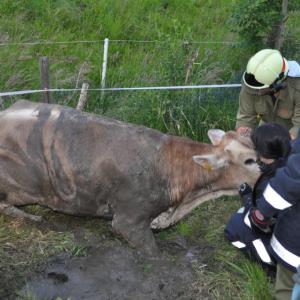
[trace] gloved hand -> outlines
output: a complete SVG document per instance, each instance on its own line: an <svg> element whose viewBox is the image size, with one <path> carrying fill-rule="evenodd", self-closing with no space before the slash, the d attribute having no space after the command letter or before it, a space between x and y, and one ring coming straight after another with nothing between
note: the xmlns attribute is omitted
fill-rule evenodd
<svg viewBox="0 0 300 300"><path fill-rule="evenodd" d="M239 190L239 194L240 196L242 201L242 205L244 206L246 210L253 206L252 189L247 183L244 183L240 185Z"/></svg>
<svg viewBox="0 0 300 300"><path fill-rule="evenodd" d="M240 196L242 196L246 195L250 193L252 194L252 189L250 185L246 182L242 184L241 184L239 188L239 192Z"/></svg>

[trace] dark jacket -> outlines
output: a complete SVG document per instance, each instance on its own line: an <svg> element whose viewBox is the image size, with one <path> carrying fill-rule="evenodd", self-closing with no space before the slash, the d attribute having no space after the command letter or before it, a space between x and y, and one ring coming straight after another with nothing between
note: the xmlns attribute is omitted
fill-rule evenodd
<svg viewBox="0 0 300 300"><path fill-rule="evenodd" d="M280 262L295 273L298 265L300 265L300 135L299 133L297 139L293 147L292 153L289 157L286 166L277 170L275 176L271 178L264 191L262 196L257 199L257 207L265 217L271 217L278 214L278 217L271 241L270 250L272 255Z"/></svg>

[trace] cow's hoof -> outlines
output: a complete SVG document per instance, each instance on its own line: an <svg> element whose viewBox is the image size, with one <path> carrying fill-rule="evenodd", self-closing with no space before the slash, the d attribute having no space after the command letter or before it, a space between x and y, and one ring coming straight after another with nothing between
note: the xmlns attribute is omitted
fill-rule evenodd
<svg viewBox="0 0 300 300"><path fill-rule="evenodd" d="M166 212L162 213L156 218L152 221L150 227L152 228L150 229L157 230L167 228L170 224L169 220L170 216L170 214L169 212Z"/></svg>

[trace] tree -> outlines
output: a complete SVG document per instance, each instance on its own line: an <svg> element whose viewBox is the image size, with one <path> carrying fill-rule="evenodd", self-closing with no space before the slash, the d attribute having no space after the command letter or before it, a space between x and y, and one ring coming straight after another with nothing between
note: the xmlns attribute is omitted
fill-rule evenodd
<svg viewBox="0 0 300 300"><path fill-rule="evenodd" d="M288 18L288 9L299 9L299 0L275 0L241 0L235 7L230 20L230 24L233 32L237 32L243 40L254 51L265 47L274 48L279 50L283 47L285 34L285 24Z"/></svg>
<svg viewBox="0 0 300 300"><path fill-rule="evenodd" d="M281 50L284 40L285 22L287 21L288 15L288 0L282 0L281 11L280 17L276 19L272 25L272 28L268 36L267 41L267 45L268 47L276 49Z"/></svg>

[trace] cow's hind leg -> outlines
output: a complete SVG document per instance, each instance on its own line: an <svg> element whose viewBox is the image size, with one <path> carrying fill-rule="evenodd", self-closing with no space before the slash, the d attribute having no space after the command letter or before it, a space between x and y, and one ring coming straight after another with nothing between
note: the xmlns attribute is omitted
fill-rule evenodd
<svg viewBox="0 0 300 300"><path fill-rule="evenodd" d="M32 221L40 222L43 219L41 218L43 217L30 214L23 211L10 204L6 203L0 202L0 212L6 215L17 218L21 218L28 219Z"/></svg>

